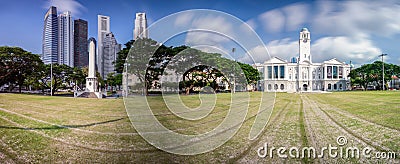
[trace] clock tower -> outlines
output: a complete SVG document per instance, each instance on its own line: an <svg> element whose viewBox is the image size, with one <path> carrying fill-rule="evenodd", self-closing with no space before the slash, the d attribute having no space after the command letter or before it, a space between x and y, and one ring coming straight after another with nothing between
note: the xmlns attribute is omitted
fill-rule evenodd
<svg viewBox="0 0 400 164"><path fill-rule="evenodd" d="M301 63L305 61L307 61L311 63L313 61L311 61L310 44L311 39L310 38L310 33L307 28L303 28L300 33L299 42L299 63Z"/></svg>

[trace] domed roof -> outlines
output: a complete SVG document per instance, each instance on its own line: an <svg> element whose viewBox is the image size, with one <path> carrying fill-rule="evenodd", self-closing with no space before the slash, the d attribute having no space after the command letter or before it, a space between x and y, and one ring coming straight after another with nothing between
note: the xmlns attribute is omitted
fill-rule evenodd
<svg viewBox="0 0 400 164"><path fill-rule="evenodd" d="M308 30L307 28L302 28L301 32L305 31L309 31Z"/></svg>

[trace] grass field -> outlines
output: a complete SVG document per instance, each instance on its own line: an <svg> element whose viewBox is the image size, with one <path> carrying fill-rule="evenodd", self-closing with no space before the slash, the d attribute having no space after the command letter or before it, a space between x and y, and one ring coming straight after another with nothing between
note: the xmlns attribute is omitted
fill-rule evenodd
<svg viewBox="0 0 400 164"><path fill-rule="evenodd" d="M175 155L159 150L146 142L134 129L125 110L123 99L92 99L55 97L15 94L0 94L0 163L53 163L57 162L90 163L164 162L173 163L254 163L258 162L269 163L285 162L294 163L365 163L390 162L399 163L400 154L400 92L377 92L341 92L321 94L306 93L302 94L288 93L277 93L274 109L266 128L260 136L254 140L249 140L248 136L255 117L258 113L261 93L257 92L250 93L249 110L242 126L233 138L213 151L198 155L190 156ZM345 146L366 147L371 147L374 152L395 152L397 159L337 158L333 159L326 156L322 158L278 158L275 150L275 157L260 158L257 154L257 149L267 143L276 147L313 147L317 150L330 144L337 144L336 138L340 136L345 136L348 142ZM184 134L200 134L211 130L220 124L228 112L231 98L230 94L217 94L217 102L213 111L206 117L200 120L192 121L185 120L174 115L168 111L161 96L149 96L150 105L158 108L153 112L158 120L166 127L176 132ZM197 95L181 97L186 106L195 107L201 104Z"/></svg>

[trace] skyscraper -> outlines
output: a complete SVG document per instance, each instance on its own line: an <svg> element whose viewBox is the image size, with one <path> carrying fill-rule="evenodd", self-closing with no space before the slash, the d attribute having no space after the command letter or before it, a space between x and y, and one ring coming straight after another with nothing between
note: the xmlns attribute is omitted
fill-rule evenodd
<svg viewBox="0 0 400 164"><path fill-rule="evenodd" d="M103 46L102 50L103 58L103 72L102 76L105 80L106 79L108 74L111 73L116 73L114 63L116 61L118 54L117 54L121 49L121 45L117 43L113 33L112 32L107 34L106 34L102 44Z"/></svg>
<svg viewBox="0 0 400 164"><path fill-rule="evenodd" d="M139 38L148 38L147 24L147 20L146 15L145 13L136 13L135 26L133 33L134 33L133 39L135 40Z"/></svg>
<svg viewBox="0 0 400 164"><path fill-rule="evenodd" d="M59 64L63 64L67 65L71 67L74 67L74 55L73 32L73 21L71 16L71 12L68 11L58 16L58 20L59 24L58 23L59 29L59 37L58 48L59 46L58 53L58 60Z"/></svg>
<svg viewBox="0 0 400 164"><path fill-rule="evenodd" d="M45 15L44 20L44 24L42 46L42 53L41 57L44 64L57 63L58 59L58 26L57 15L57 11L56 7L52 6L51 6Z"/></svg>
<svg viewBox="0 0 400 164"><path fill-rule="evenodd" d="M88 51L88 22L84 20L80 19L76 19L78 20L74 20L74 66L82 68L83 67L88 66L88 58L89 60Z"/></svg>
<svg viewBox="0 0 400 164"><path fill-rule="evenodd" d="M108 16L98 15L98 35L97 42L98 40L97 51L97 55L96 60L97 60L96 64L98 69L97 69L101 76L104 78L103 59L103 55L102 51L103 47L103 42L106 35L106 34L110 33L110 17Z"/></svg>

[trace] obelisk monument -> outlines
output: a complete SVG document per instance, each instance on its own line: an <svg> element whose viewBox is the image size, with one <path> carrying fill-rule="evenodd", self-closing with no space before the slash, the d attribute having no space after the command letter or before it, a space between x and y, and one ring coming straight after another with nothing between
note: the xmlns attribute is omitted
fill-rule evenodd
<svg viewBox="0 0 400 164"><path fill-rule="evenodd" d="M88 72L88 76L86 79L86 91L89 92L98 92L98 83L96 75L95 65L96 47L96 41L92 36L89 40L89 61Z"/></svg>

